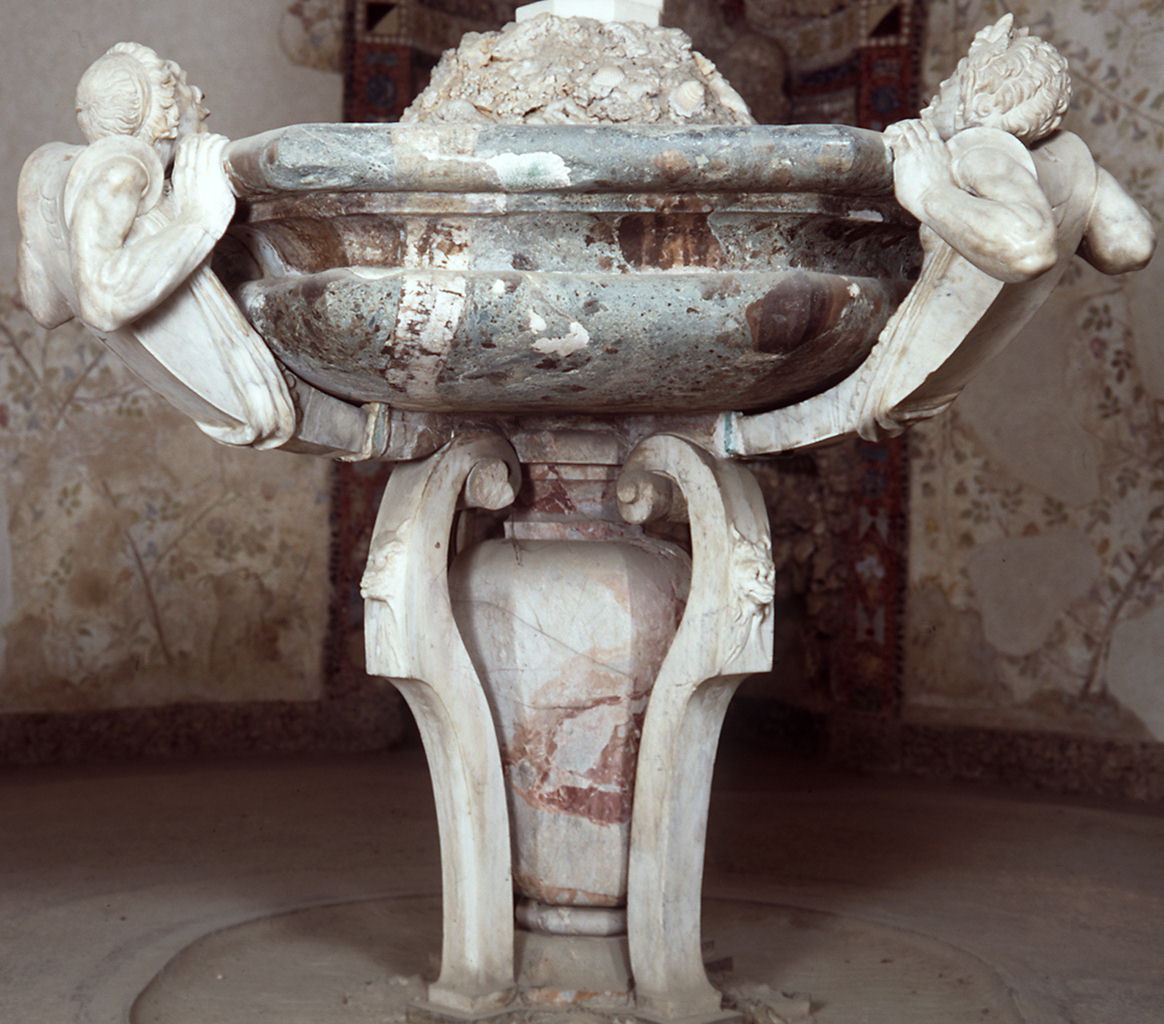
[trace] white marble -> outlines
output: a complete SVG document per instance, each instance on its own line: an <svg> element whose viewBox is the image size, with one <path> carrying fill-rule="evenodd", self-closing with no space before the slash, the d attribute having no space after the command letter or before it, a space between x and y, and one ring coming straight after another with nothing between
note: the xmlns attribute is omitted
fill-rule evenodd
<svg viewBox="0 0 1164 1024"><path fill-rule="evenodd" d="M723 418L722 452L738 456L796 448L856 433L871 438L892 434L945 408L986 360L999 352L1046 300L1076 252L1107 274L1143 267L1154 248L1154 233L1145 213L1095 162L1081 139L1058 128L1070 94L1065 62L1052 47L1014 28L1009 16L979 33L969 54L920 117L889 128L897 202L919 219L925 256L919 280L885 328L866 363L834 388L784 410ZM718 728L733 690L745 675L771 666L773 571L763 504L752 476L686 439L659 433L642 441L627 459L617 490L622 514L634 524L676 514L690 522L693 554L690 589L681 620L649 690L638 751L626 875L627 946L634 983L634 1012L652 1020L711 1020L722 1014L720 996L702 968L699 900L708 794ZM479 671L494 675L492 701L500 756L519 794L531 789L529 776L561 781L572 770L594 790L593 770L627 716L562 733L520 764L517 722L543 701L567 716L605 706L605 689L582 690L556 660L517 646L521 630L502 628L496 614L516 615L511 599L489 580L488 563L507 550L515 563L524 549L546 580L559 568L592 583L607 570L583 545L525 546L509 541L479 547L463 565L457 589L463 603L493 606L493 618L464 614L460 624ZM509 837L511 829L543 833L529 846L548 855L532 874L555 881L543 890L521 878L518 888L545 904L606 903L614 884L593 874L588 858L610 859L611 844L596 836L574 844L558 822L527 820L514 797L510 819L466 807L449 829ZM593 615L571 619L572 602L550 611L552 586L539 585L526 595L520 613L536 630L548 615L554 642L592 662L609 612L596 601ZM428 585L444 568L434 551L377 541L369 567L370 595L408 616L408 559L426 559ZM533 679L541 669L555 684L545 690L496 685L518 665ZM535 919L576 935L583 930L540 909ZM1078 570L1061 589L1068 601L1089 574ZM441 623L447 623L448 584L442 580L438 590ZM436 776L450 771L445 752L433 757ZM369 654L386 651L387 634L377 634ZM625 621L660 613L630 606ZM398 665L392 674L407 692L409 674ZM514 863L530 862L519 836ZM496 770L489 768L490 801L495 804ZM978 574L985 588L994 575L984 563ZM510 943L510 921L493 936ZM410 515L384 508L394 523ZM442 471L409 467L409 476ZM399 624L394 643L406 643ZM464 666L449 675L467 679Z"/></svg>
<svg viewBox="0 0 1164 1024"><path fill-rule="evenodd" d="M785 409L751 416L732 415L724 421L725 449L741 456L805 447L853 434L872 439L897 434L912 422L935 415L951 403L982 364L1002 350L1041 307L1077 253L1103 273L1120 274L1143 268L1155 249L1155 232L1149 216L1093 158L1081 138L1058 127L1071 93L1065 60L1052 46L1014 26L1011 14L979 32L968 54L918 118L889 126L885 135L894 152L894 183L897 200L921 221L925 259L919 280L891 319L866 362L836 387Z"/></svg>
<svg viewBox="0 0 1164 1024"><path fill-rule="evenodd" d="M509 826L497 735L480 680L453 617L447 579L448 552L457 504L462 495L469 506L502 508L515 497L517 461L509 445L496 434L468 435L426 460L397 468L389 481L374 530L362 590L365 600L366 665L370 673L390 679L404 695L416 717L432 772L440 833L444 921L440 976L428 989L429 1001L446 1012L476 1014L507 1006L514 996L513 908Z"/></svg>
<svg viewBox="0 0 1164 1024"><path fill-rule="evenodd" d="M235 201L222 164L224 137L206 133L201 91L189 84L178 66L137 43L116 44L84 73L77 92L78 120L88 143L84 147L49 142L26 161L18 187L21 226L20 285L25 304L40 324L51 328L76 316L157 391L161 392L212 436L225 443L275 447L290 439L295 423L294 406L275 361L204 262L234 215Z"/></svg>
<svg viewBox="0 0 1164 1024"><path fill-rule="evenodd" d="M586 17L604 21L621 22L640 22L650 25L658 25L663 0L539 0L518 7L515 12L515 20L521 22L545 13L560 17Z"/></svg>
<svg viewBox="0 0 1164 1024"><path fill-rule="evenodd" d="M461 438L427 460L397 469L384 496L365 575L368 668L398 685L416 714L433 772L441 834L445 919L441 977L429 989L429 1003L445 1012L482 1013L505 1005L513 993L513 890L582 913L534 914L543 927L561 927L564 944L587 932L599 939L613 921L608 912L595 927L588 911L625 905L636 1012L663 1019L713 1020L722 1017L719 995L703 969L699 911L707 810L717 736L732 693L746 675L771 668L773 579L767 515L753 475L673 435L649 437L630 454L617 490L620 509L632 524L680 514L691 523L691 590L682 601L687 561L658 543L492 541L469 548L450 583L447 555L459 493L468 507L502 508L515 498L515 454L497 434ZM625 771L610 764L641 714L642 729L633 771L633 806ZM547 810L564 794L556 813L526 815L522 802ZM579 991L564 977L555 991ZM514 585L523 576L533 581L524 591ZM509 814L503 774L509 776Z"/></svg>
<svg viewBox="0 0 1164 1024"><path fill-rule="evenodd" d="M136 43L118 43L90 66L77 86L77 118L88 144L47 143L27 158L20 176L18 203L20 223L19 284L25 306L39 324L52 328L76 317L147 384L222 444L276 448L301 437L300 449L369 458L366 442L370 413L331 398L297 380L294 397L278 363L208 265L210 253L235 215L235 199L224 165L225 137L206 132L204 98L177 64Z"/></svg>
<svg viewBox="0 0 1164 1024"><path fill-rule="evenodd" d="M657 1019L715 1019L721 1015L719 992L709 983L703 966L700 897L711 776L720 726L734 690L747 675L772 668L773 569L768 519L758 484L752 474L677 437L659 434L642 442L628 458L619 497L624 515L633 522L651 521L682 505L691 527L693 565L690 591L682 621L656 679L644 721L636 776L628 886L628 937L638 1012Z"/></svg>

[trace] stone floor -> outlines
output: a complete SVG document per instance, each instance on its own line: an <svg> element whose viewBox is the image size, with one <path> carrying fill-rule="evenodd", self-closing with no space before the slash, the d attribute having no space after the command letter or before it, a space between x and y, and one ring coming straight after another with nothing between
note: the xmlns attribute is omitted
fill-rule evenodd
<svg viewBox="0 0 1164 1024"><path fill-rule="evenodd" d="M318 1024L388 1020L386 988L406 999L433 968L439 931L435 826L427 777L417 751L390 754L12 771L0 775L0 1020L6 1024L120 1024L137 1000L134 1021ZM961 786L834 774L815 766L735 755L720 760L710 828L704 932L734 965L725 983L745 993L760 987L781 996L780 1014L825 1024L951 1024L965 1020L1038 1024L1160 1024L1164 1019L1164 814L1159 807L1109 807Z"/></svg>

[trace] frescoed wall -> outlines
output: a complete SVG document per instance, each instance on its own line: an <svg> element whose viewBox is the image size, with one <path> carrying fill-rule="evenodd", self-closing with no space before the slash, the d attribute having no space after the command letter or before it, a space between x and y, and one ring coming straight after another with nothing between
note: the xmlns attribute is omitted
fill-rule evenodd
<svg viewBox="0 0 1164 1024"><path fill-rule="evenodd" d="M1164 740L1164 335L1164 262L1158 256L1145 272L1108 278L1077 260L1066 281L1016 343L973 382L948 415L920 428L911 437L912 498L905 715L915 721L1026 728L1127 740ZM1078 5L984 0L940 0L931 4L923 71L931 89L949 72L977 28L1011 9L1019 23L1052 42L1068 57L1076 93L1065 126L1085 138L1097 158L1158 220L1164 211L1164 80L1164 4L1124 0L1092 0Z"/></svg>
<svg viewBox="0 0 1164 1024"><path fill-rule="evenodd" d="M22 160L39 145L52 140L82 141L73 120L73 88L85 67L115 41L136 39L179 61L207 94L212 129L236 137L290 122L337 119L342 82L336 74L295 65L280 47L279 32L287 1L128 4L105 0L47 8L5 1L4 61L0 61L0 92L7 100L0 176L0 427L0 714L162 706L185 702L306 701L320 697L328 582L328 466L324 461L220 448L154 396L75 322L46 333L21 309L15 295L16 183Z"/></svg>

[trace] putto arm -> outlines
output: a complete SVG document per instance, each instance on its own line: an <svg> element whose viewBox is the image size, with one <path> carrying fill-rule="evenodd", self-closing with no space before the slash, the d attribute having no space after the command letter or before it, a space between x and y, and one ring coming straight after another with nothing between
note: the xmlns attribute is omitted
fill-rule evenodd
<svg viewBox="0 0 1164 1024"><path fill-rule="evenodd" d="M1050 203L1040 186L1030 154L1014 136L995 128L979 127L961 131L946 144L932 125L913 119L890 126L885 133L894 151L895 193L901 205L982 271L1008 284L1024 281L1048 270L1056 261L1055 227Z"/></svg>
<svg viewBox="0 0 1164 1024"><path fill-rule="evenodd" d="M174 195L152 203L164 172L159 158L143 143L128 137L110 137L93 144L79 156L66 188L65 204L73 282L80 319L100 331L116 331L149 312L185 282L211 251L229 221L234 204L220 159L226 141L222 136L196 135L182 141L174 166ZM220 181L228 202L213 194L216 176Z"/></svg>

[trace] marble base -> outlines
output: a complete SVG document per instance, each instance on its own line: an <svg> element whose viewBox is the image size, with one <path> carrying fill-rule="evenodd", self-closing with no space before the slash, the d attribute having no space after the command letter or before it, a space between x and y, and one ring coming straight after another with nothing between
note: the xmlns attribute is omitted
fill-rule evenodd
<svg viewBox="0 0 1164 1024"><path fill-rule="evenodd" d="M515 971L522 1002L527 1006L560 1010L564 1007L589 1008L605 1014L633 1008L633 983L626 936L568 936L543 934L519 929L515 937Z"/></svg>
<svg viewBox="0 0 1164 1024"><path fill-rule="evenodd" d="M450 1024L462 1018L444 1009L424 1007L425 977L435 977L440 928L440 899L434 895L385 898L315 907L248 922L207 935L182 950L153 979L131 1007L130 1024L433 1024ZM742 1016L750 1024L929 1024L1023 1024L1005 982L981 958L922 934L837 915L755 900L705 899L704 922L720 950L732 953L733 969L716 977L727 1007L719 1019ZM630 1007L573 1006L552 1010L523 1001L484 1018L514 1024L603 1024L613 1020L648 1019Z"/></svg>
<svg viewBox="0 0 1164 1024"><path fill-rule="evenodd" d="M406 1016L407 1024L466 1024L470 1022L495 1022L499 1024L660 1024L660 1019L628 1010L601 1009L589 1006L582 1008L572 1006L567 1010L521 1005L484 1017L463 1017L426 1002L410 1005ZM784 1024L784 1019L779 1017L749 1019L744 1015L731 1010L713 1014L695 1015L679 1019L681 1024Z"/></svg>

